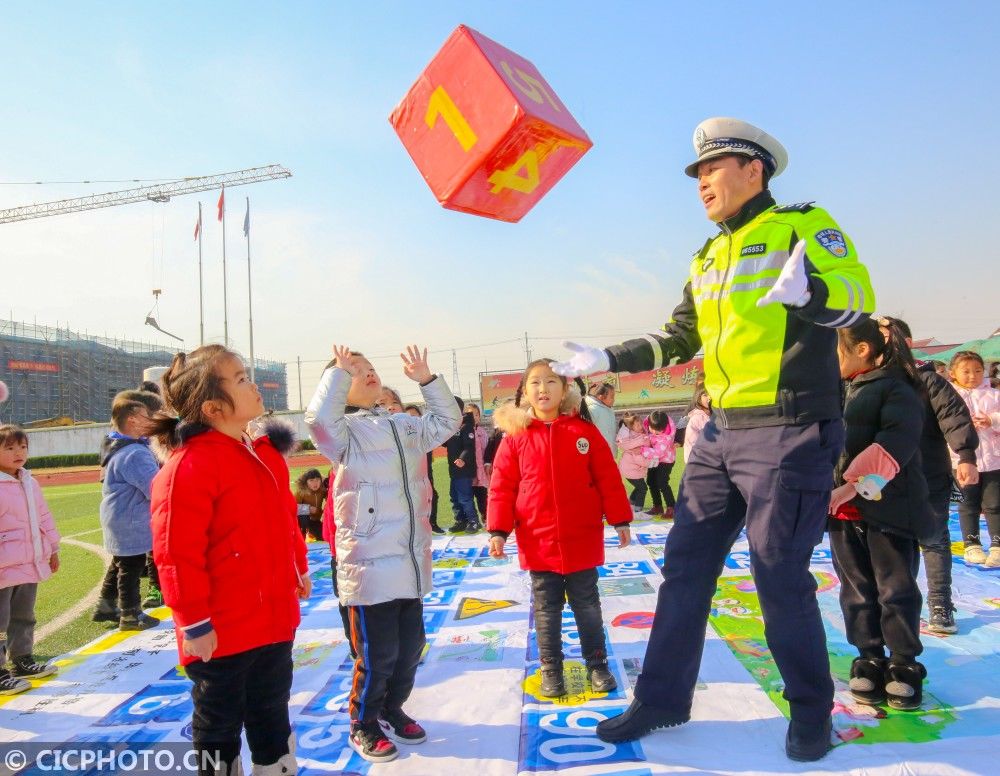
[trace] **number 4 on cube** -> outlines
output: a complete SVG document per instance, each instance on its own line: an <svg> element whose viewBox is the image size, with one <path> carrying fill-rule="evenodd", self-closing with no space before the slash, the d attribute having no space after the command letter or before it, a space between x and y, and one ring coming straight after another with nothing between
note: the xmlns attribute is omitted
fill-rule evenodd
<svg viewBox="0 0 1000 776"><path fill-rule="evenodd" d="M455 30L391 115L389 120L435 196L445 208L511 222L518 222L592 146L591 141L532 63L463 24Z"/></svg>

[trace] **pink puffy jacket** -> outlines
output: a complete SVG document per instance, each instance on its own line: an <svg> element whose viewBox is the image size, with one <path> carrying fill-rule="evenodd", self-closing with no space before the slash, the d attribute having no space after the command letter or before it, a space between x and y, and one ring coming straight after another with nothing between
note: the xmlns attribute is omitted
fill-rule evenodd
<svg viewBox="0 0 1000 776"><path fill-rule="evenodd" d="M668 415L668 425L663 431L657 432L650 429L648 416L643 423L649 437L648 448L643 454L650 460L652 467L662 463L674 463L676 459L675 437L676 427L673 420Z"/></svg>
<svg viewBox="0 0 1000 776"><path fill-rule="evenodd" d="M616 440L617 446L623 452L619 461L619 468L623 476L627 479L645 479L649 466L648 460L643 454L643 448L648 445L649 438L647 434L634 432L623 425L619 431Z"/></svg>
<svg viewBox="0 0 1000 776"><path fill-rule="evenodd" d="M60 536L39 485L28 470L21 468L17 477L0 472L0 588L44 581L51 576L50 559L59 549Z"/></svg>
<svg viewBox="0 0 1000 776"><path fill-rule="evenodd" d="M1000 390L991 387L988 378L978 388L968 389L953 383L953 387L965 401L973 417L985 415L990 419L991 425L988 429L977 428L980 442L976 452L978 469L981 473L1000 469ZM958 457L952 452L952 463L954 468L958 463Z"/></svg>

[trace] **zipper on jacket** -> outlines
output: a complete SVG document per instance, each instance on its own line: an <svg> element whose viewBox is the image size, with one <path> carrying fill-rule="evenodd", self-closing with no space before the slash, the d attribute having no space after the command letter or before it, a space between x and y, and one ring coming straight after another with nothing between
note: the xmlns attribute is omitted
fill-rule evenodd
<svg viewBox="0 0 1000 776"><path fill-rule="evenodd" d="M408 483L408 476L404 452L395 426L391 419L387 419L393 435L400 461L403 478L403 486L408 506L410 522L409 551L414 570L417 594L417 598L422 598L421 578L418 564L414 550L415 518L413 503Z"/></svg>
<svg viewBox="0 0 1000 776"><path fill-rule="evenodd" d="M725 386L720 394L718 403L720 408L724 410L723 399L731 386L731 379L722 364L720 353L723 320L722 311L722 300L730 270L733 264L732 250L733 234L724 221L721 226L728 239L727 260L727 266L724 272L719 292L719 298L717 302L718 329L715 353L715 357L720 370L726 382Z"/></svg>

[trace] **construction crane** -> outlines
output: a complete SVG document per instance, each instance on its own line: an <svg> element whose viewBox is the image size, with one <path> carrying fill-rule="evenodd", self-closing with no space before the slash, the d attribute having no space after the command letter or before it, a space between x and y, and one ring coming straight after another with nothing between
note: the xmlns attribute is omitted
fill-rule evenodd
<svg viewBox="0 0 1000 776"><path fill-rule="evenodd" d="M269 165L209 176L188 177L165 183L106 193L0 210L0 224L147 201L168 202L172 197L225 187L231 187L266 181L291 177L292 173L281 165Z"/></svg>

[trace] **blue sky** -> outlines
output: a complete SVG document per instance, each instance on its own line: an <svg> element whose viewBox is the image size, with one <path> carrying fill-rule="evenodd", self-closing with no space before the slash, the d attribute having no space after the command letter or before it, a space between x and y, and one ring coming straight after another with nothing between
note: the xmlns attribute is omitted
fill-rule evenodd
<svg viewBox="0 0 1000 776"><path fill-rule="evenodd" d="M240 230L244 197L250 195L254 214L255 337L258 355L283 360L303 359L306 398L333 342L344 342L378 356L396 353L405 341L426 342L434 351L531 337L532 355L560 353L559 339L570 334L604 345L661 325L679 297L690 255L713 231L682 168L692 158L691 135L697 122L711 114L744 117L779 138L790 152L789 170L771 185L779 202L818 201L852 237L873 278L881 311L907 317L918 335L953 341L988 335L997 325L996 185L1000 164L993 148L998 122L998 3L829 3L818 6L761 3L231 3L49 3L7 8L0 38L5 57L5 119L0 125L0 208L109 190L118 184L21 186L9 182L179 177L281 162L294 178L228 191L230 329L237 347L247 350L245 247ZM593 140L594 147L519 224L511 225L441 209L387 122L389 113L457 24L465 23L534 62ZM0 245L5 268L0 316L146 339L152 331L142 326L154 286L163 288L160 323L197 344L196 194L161 205L143 204L2 226ZM217 194L205 193L206 330L213 340L222 337L220 228L211 218ZM481 370L523 366L523 341L457 351L463 392ZM409 389L392 358L377 360L385 381ZM439 353L431 366L451 377L451 354Z"/></svg>

